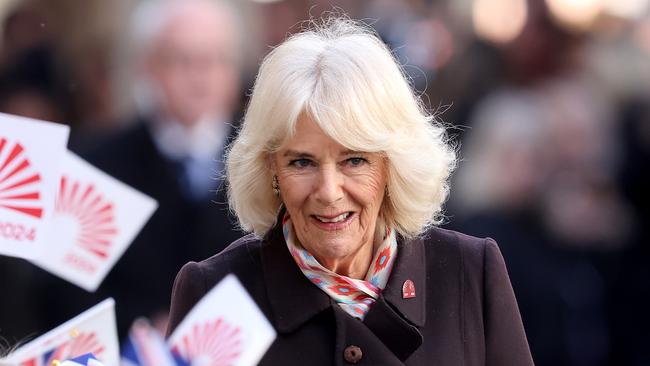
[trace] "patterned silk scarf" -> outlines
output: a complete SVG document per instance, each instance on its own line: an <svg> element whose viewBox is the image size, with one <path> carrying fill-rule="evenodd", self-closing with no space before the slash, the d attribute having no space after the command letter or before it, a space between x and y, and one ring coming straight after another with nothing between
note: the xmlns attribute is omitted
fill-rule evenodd
<svg viewBox="0 0 650 366"><path fill-rule="evenodd" d="M287 246L295 261L305 276L338 303L341 308L353 317L363 319L386 285L392 269L397 253L397 242L394 230L386 227L381 243L375 243L375 254L364 280L350 278L331 271L321 265L314 256L301 246L295 236L290 218L287 214L283 220L283 232ZM374 240L378 239L377 233Z"/></svg>

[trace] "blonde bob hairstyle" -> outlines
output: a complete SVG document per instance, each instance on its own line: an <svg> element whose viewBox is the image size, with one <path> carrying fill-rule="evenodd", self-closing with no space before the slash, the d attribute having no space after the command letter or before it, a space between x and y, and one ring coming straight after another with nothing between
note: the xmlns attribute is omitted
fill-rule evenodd
<svg viewBox="0 0 650 366"><path fill-rule="evenodd" d="M337 17L326 20L319 24L311 24L309 30L293 35L267 55L261 65L239 135L228 152L226 162L230 208L238 218L241 228L262 237L274 226L282 201L273 194L269 155L278 151L293 136L298 119L303 113L316 123L324 133L343 146L354 151L381 152L388 158L387 192L381 214L388 225L393 227L404 237L416 236L440 221L442 205L449 191L448 179L456 161L455 151L447 142L445 130L422 105L390 51L373 31L349 19Z"/></svg>

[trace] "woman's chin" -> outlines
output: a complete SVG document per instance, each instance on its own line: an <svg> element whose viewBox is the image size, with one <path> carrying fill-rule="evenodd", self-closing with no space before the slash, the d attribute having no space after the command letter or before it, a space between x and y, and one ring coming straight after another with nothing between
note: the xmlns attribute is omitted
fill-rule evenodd
<svg viewBox="0 0 650 366"><path fill-rule="evenodd" d="M358 252L362 244L360 237L348 235L339 235L338 237L324 236L311 239L311 243L316 244L311 247L306 249L311 253L321 262L333 262L348 259L356 253Z"/></svg>

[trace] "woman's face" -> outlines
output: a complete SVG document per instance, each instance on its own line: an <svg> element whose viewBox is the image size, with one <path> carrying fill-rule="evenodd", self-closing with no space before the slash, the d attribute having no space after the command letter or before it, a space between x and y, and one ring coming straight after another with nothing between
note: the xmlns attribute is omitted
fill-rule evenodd
<svg viewBox="0 0 650 366"><path fill-rule="evenodd" d="M297 123L295 135L286 145L272 156L273 169L278 178L282 200L291 218L295 232L301 244L325 266L331 269L340 261L350 261L361 252L371 252L376 222L382 206L386 183L386 161L382 154L351 151L324 134L320 128L307 117L301 117Z"/></svg>

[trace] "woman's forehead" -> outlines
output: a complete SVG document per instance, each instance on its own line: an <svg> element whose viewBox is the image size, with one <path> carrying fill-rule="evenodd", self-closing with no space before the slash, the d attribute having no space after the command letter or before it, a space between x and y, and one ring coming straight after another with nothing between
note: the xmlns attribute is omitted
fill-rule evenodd
<svg viewBox="0 0 650 366"><path fill-rule="evenodd" d="M313 154L314 155L325 150L332 151L345 151L350 150L336 141L325 133L319 126L310 119L301 119L297 121L295 131L292 136L289 136L280 150L283 155Z"/></svg>
<svg viewBox="0 0 650 366"><path fill-rule="evenodd" d="M293 122L288 122L271 141L269 151L280 154L289 150L313 154L326 150L340 155L353 153L376 154L385 155L385 146L374 137L355 124L360 123L353 119L349 120L335 119L320 120L307 111L302 111Z"/></svg>
<svg viewBox="0 0 650 366"><path fill-rule="evenodd" d="M324 132L317 123L307 115L302 115L296 122L295 130L292 136L290 136L280 150L283 151L283 155L296 155L296 153L305 153L314 154L320 151L335 151L339 154L348 154L358 152L356 149L352 149L343 145Z"/></svg>

